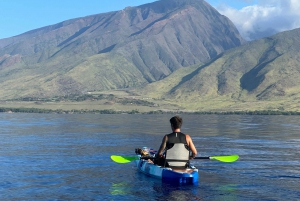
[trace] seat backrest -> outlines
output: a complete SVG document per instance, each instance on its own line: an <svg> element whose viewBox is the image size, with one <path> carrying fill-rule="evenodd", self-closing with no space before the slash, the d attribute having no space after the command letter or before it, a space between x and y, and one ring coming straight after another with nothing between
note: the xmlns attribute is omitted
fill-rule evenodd
<svg viewBox="0 0 300 201"><path fill-rule="evenodd" d="M173 147L167 150L166 151L166 162L168 163L169 167L173 167L184 168L189 161L190 152L187 146L188 145L186 145L182 143L175 143Z"/></svg>

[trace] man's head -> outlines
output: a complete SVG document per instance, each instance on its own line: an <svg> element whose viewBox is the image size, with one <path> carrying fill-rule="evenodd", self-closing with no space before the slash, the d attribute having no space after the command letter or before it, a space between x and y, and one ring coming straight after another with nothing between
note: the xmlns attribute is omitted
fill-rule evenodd
<svg viewBox="0 0 300 201"><path fill-rule="evenodd" d="M182 118L178 116L175 116L171 118L170 121L171 125L173 129L180 129L182 125Z"/></svg>

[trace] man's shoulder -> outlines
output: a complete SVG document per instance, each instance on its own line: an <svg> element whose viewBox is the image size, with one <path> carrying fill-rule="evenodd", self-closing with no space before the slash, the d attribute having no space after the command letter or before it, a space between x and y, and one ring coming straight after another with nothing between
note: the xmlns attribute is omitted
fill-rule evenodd
<svg viewBox="0 0 300 201"><path fill-rule="evenodd" d="M189 134L184 134L186 135L186 139L191 139L191 138Z"/></svg>

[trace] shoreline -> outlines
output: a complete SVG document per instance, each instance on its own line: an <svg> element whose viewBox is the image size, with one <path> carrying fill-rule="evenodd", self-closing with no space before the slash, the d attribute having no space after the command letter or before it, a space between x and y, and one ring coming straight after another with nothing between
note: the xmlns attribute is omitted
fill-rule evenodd
<svg viewBox="0 0 300 201"><path fill-rule="evenodd" d="M138 109L126 111L120 111L111 109L97 110L89 110L85 109L77 110L50 109L30 108L20 108L4 107L0 107L0 113L33 113L56 114L182 114L205 115L300 115L300 112L292 111L285 111L265 110L243 111L196 111L190 112L192 111L178 110L156 110L145 112L140 112Z"/></svg>

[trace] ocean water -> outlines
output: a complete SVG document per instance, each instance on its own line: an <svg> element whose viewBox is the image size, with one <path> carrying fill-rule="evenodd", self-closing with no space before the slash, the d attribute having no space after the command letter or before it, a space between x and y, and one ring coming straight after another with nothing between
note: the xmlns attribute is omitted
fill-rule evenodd
<svg viewBox="0 0 300 201"><path fill-rule="evenodd" d="M136 171L134 163L118 164L110 160L111 155L133 156L135 148L146 146L158 149L163 136L171 131L169 123L170 115L137 115L72 114L12 114L0 113L0 200L171 200L210 200L214 201L257 200L300 200L300 116L261 116L239 115L182 115L184 121L182 129L182 133L187 133L191 136L198 151L198 156L209 156L239 154L240 159L232 163L223 163L218 161L202 160L194 160L193 164L199 168L199 181L197 185L175 185L163 183L159 179L151 178Z"/></svg>

